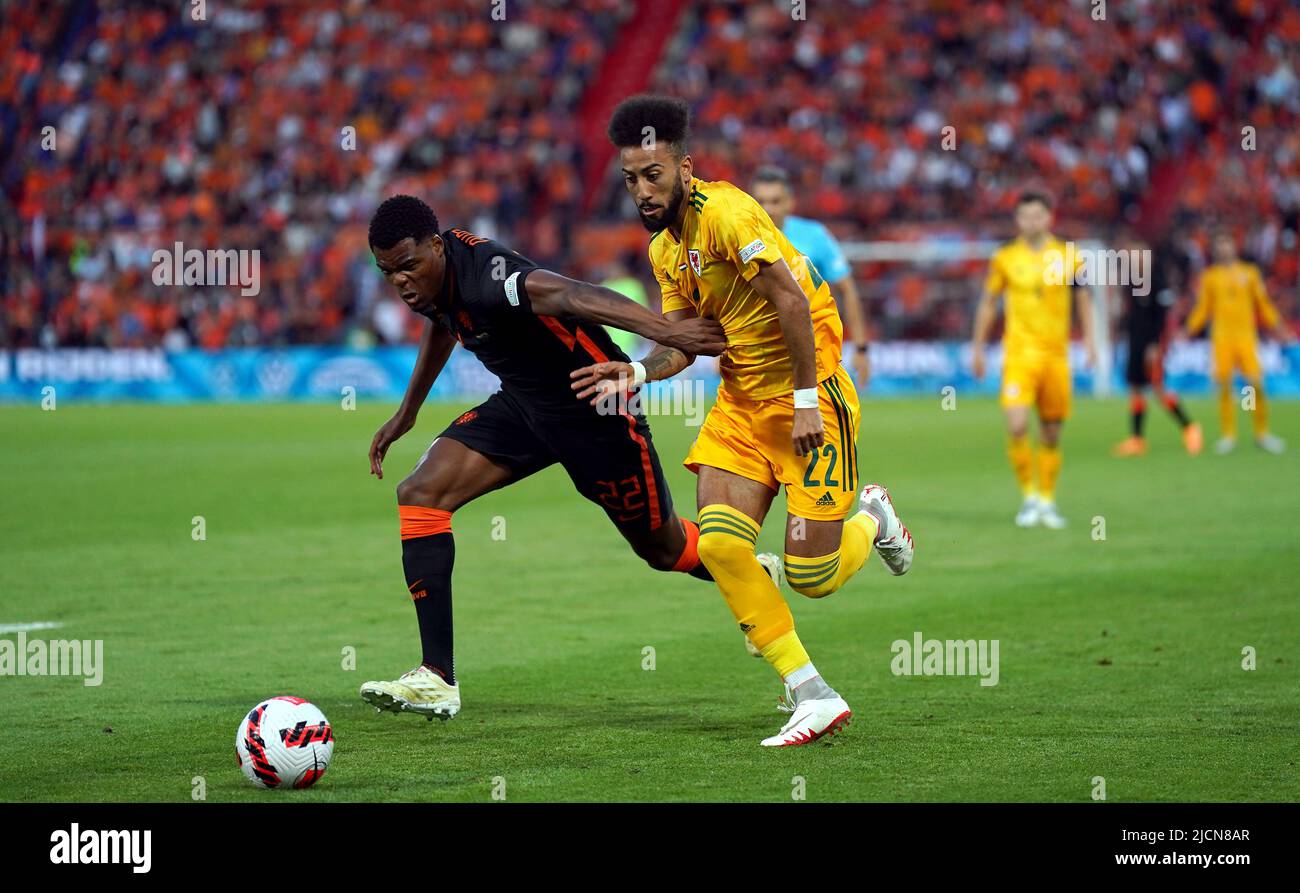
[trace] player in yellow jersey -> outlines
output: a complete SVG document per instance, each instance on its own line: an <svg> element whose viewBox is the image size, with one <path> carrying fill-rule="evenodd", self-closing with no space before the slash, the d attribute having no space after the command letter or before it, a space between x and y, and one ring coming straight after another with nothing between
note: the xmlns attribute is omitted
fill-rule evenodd
<svg viewBox="0 0 1300 893"><path fill-rule="evenodd" d="M820 676L795 632L792 615L779 590L779 559L761 563L754 544L778 488L785 485L789 515L785 547L785 578L794 590L817 599L837 590L862 567L873 546L893 574L904 574L912 561L912 542L883 487L868 483L858 495L856 442L860 409L851 377L840 365L843 327L828 288L817 270L785 238L754 199L731 183L697 180L688 150L689 111L683 100L642 95L625 101L613 113L607 132L619 153L621 170L644 226L653 233L648 253L662 293L662 311L670 320L701 316L721 323L729 345L720 362L722 380L717 399L684 463L698 475L699 557L714 577L748 641L785 681L790 721L765 746L804 745L839 729L851 715L848 705ZM579 398L599 399L603 393L675 375L692 361L678 350L656 348L639 363L603 363L573 373ZM850 518L856 499L861 509Z"/></svg>
<svg viewBox="0 0 1300 893"><path fill-rule="evenodd" d="M1256 315L1286 343L1294 343L1295 337L1285 326L1269 298L1258 267L1238 258L1235 241L1230 232L1220 231L1212 239L1213 262L1202 274L1195 306L1186 324L1187 334L1195 334L1210 323L1213 361L1212 376L1218 391L1221 431L1215 450L1221 454L1230 452L1236 445L1236 408L1232 389L1234 372L1238 370L1254 390L1254 437L1258 447L1272 453L1281 453L1285 448L1284 441L1269 431L1261 365L1258 357Z"/></svg>
<svg viewBox="0 0 1300 893"><path fill-rule="evenodd" d="M1071 279L1062 268L1067 256L1066 245L1050 233L1052 215L1050 198L1041 192L1027 191L1018 198L1014 217L1020 235L994 254L975 316L972 359L975 378L982 378L985 371L984 346L997 312L997 298L1004 295L1005 330L1003 340L1004 354L1000 401L1004 410L1009 434L1008 455L1022 492L1022 504L1015 520L1019 527L1040 525L1059 530L1067 524L1056 509L1055 490L1061 464L1060 431L1070 412L1071 378L1069 359ZM1090 366L1095 360L1090 296L1085 288L1073 288ZM1039 445L1036 452L1029 440L1029 408L1036 409L1039 421Z"/></svg>

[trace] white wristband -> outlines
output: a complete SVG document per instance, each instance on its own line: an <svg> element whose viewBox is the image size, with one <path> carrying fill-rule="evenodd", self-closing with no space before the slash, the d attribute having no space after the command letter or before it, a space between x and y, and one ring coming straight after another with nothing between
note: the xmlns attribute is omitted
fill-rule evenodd
<svg viewBox="0 0 1300 893"><path fill-rule="evenodd" d="M633 374L632 386L635 387L645 383L647 376L647 371L645 367L641 362L634 361L629 364L632 368Z"/></svg>
<svg viewBox="0 0 1300 893"><path fill-rule="evenodd" d="M794 389L793 393L795 409L815 409L819 407L818 389L814 387L812 388Z"/></svg>

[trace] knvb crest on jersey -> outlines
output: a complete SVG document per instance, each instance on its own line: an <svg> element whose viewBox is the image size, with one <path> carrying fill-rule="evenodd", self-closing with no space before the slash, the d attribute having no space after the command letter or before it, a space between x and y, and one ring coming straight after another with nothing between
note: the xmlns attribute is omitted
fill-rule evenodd
<svg viewBox="0 0 1300 893"><path fill-rule="evenodd" d="M692 269L697 276L702 274L702 268L700 251L697 249L688 249L688 257L689 263Z"/></svg>

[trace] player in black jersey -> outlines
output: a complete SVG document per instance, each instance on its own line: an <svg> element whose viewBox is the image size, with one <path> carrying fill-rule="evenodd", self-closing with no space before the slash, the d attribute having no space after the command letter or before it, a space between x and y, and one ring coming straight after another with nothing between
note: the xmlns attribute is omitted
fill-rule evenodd
<svg viewBox="0 0 1300 893"><path fill-rule="evenodd" d="M1143 430L1146 408L1145 389L1149 387L1180 426L1186 450L1193 455L1199 454L1203 445L1203 435L1199 424L1191 421L1176 394L1165 389L1163 379L1164 352L1168 333L1168 313L1175 303L1181 271L1173 246L1163 244L1153 249L1138 243L1137 248L1151 251L1150 280L1140 290L1128 286L1124 322L1128 344L1126 378L1130 388L1131 434L1113 449L1116 456L1127 457L1144 455L1147 448Z"/></svg>
<svg viewBox="0 0 1300 893"><path fill-rule="evenodd" d="M371 473L383 478L382 461L391 444L414 426L418 410L458 341L501 380L501 390L452 422L432 444L411 473L397 487L405 576L416 607L423 648L422 664L395 681L366 682L361 697L378 708L449 718L460 710L460 698L453 663L451 580L454 552L450 514L472 500L557 463L564 467L580 494L601 505L636 553L653 568L711 579L697 555L698 527L675 513L645 418L626 401L595 406L574 399L570 373L595 362L629 361L601 326L611 325L691 355L720 355L727 345L720 325L708 319L669 320L610 290L548 272L506 246L456 228L441 233L435 213L418 197L395 196L382 203L370 222L369 243L379 269L411 310L427 318L415 367L399 410L374 436L370 450Z"/></svg>

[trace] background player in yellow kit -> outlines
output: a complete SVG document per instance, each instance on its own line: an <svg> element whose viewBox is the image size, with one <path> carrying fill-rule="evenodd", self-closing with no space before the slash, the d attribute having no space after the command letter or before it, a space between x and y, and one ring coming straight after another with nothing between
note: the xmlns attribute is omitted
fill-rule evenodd
<svg viewBox="0 0 1300 893"><path fill-rule="evenodd" d="M1236 409L1232 387L1234 371L1239 371L1254 389L1254 437L1258 447L1272 453L1281 453L1285 448L1284 440L1270 433L1258 347L1256 315L1285 343L1294 343L1295 337L1285 326L1269 298L1258 267L1238 258L1235 240L1229 231L1215 232L1211 245L1213 262L1202 274L1196 304L1186 323L1187 334L1196 334L1210 322L1213 360L1212 376L1218 391L1221 431L1215 450L1221 454L1229 452L1236 446Z"/></svg>
<svg viewBox="0 0 1300 893"><path fill-rule="evenodd" d="M762 741L765 746L800 745L836 731L852 715L846 702L821 678L795 632L793 618L779 590L779 575L771 575L754 553L758 533L779 487L785 484L790 517L785 546L786 579L795 590L815 599L836 591L862 567L873 545L891 572L902 575L910 566L914 547L883 486L868 484L858 497L856 441L860 409L851 378L841 366L842 324L826 283L750 196L730 183L697 180L688 150L689 110L683 100L642 95L624 101L613 113L607 133L620 151L621 170L644 226L651 231L650 259L663 296L662 312L671 319L701 316L721 323L729 345L719 364L722 380L717 399L684 463L698 474L699 556L714 577L747 639L782 676L792 717L779 733ZM688 359L678 351L656 349L639 363L602 363L573 373L578 396L599 398L606 390L669 377L685 368ZM847 520L856 497L861 510Z"/></svg>
<svg viewBox="0 0 1300 893"><path fill-rule="evenodd" d="M1055 488L1062 462L1060 430L1070 411L1071 377L1068 354L1070 331L1070 279L1060 275L1066 245L1051 234L1051 201L1043 192L1025 191L1018 200L1014 216L1019 236L994 254L975 317L973 339L973 371L978 380L985 372L984 346L997 312L997 298L1005 294L1005 320L1003 372L1000 395L1009 434L1008 455L1022 492L1022 505L1014 521L1023 528L1038 525L1060 530L1066 523L1055 507ZM1073 289L1090 366L1096 361L1090 298L1085 288ZM1040 436L1037 454L1029 440L1029 408L1037 409Z"/></svg>

